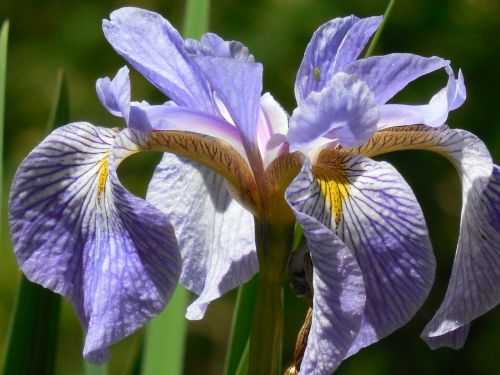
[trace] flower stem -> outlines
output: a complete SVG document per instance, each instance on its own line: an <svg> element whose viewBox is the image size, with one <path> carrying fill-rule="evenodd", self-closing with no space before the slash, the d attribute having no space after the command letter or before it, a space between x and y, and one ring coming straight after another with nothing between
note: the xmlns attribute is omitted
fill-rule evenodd
<svg viewBox="0 0 500 375"><path fill-rule="evenodd" d="M275 375L279 370L283 324L283 308L282 287L288 258L293 240L294 222L280 223L256 220L255 225L257 251L259 256L260 274L250 340L250 355L249 374L254 375Z"/></svg>

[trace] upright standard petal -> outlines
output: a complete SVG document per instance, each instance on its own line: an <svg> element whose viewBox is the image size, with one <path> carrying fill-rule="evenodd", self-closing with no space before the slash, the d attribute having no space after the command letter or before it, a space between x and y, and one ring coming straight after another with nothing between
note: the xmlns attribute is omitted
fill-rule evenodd
<svg viewBox="0 0 500 375"><path fill-rule="evenodd" d="M204 111L216 115L217 110L212 98L211 91L205 79L185 49L183 39L171 24L157 13L137 8L122 8L111 13L110 20L103 20L103 30L106 37L115 50L121 55L135 68L166 95L179 105Z"/></svg>
<svg viewBox="0 0 500 375"><path fill-rule="evenodd" d="M290 119L290 127L288 133L288 139L291 151L299 151L308 152L330 142L335 142L347 147L365 142L375 131L379 117L378 110L373 94L364 83L355 77L342 73L337 73L330 81L328 86L318 92L311 93L308 98L302 101L294 111Z"/></svg>
<svg viewBox="0 0 500 375"><path fill-rule="evenodd" d="M302 169L286 191L286 198L303 230L309 247L313 264L313 286L314 290L312 323L303 360L300 369L300 374L328 375L332 373L341 363L359 332L363 316L366 301L365 286L361 269L352 252L333 232L317 220L311 207L311 201L315 201L320 193L314 179L311 169L310 162L306 160Z"/></svg>
<svg viewBox="0 0 500 375"><path fill-rule="evenodd" d="M410 188L393 167L386 163L376 162L360 155L344 154L335 150L323 150L313 166L313 174L309 181L310 197L304 201L302 210L319 221L339 237L354 254L363 274L366 292L366 304L361 328L347 355L352 355L362 348L371 344L386 336L404 324L415 314L428 294L433 281L435 264L431 246L422 212Z"/></svg>
<svg viewBox="0 0 500 375"><path fill-rule="evenodd" d="M462 181L462 208L459 239L450 281L443 303L434 317L424 330L422 337L433 347L445 345L459 348L465 340L468 324L500 303L500 224L500 178L499 167L493 164L488 151L483 143L471 133L458 129L450 129L446 126L435 128L421 126L392 128L377 132L371 140L356 151L371 155L406 149L421 149L435 151L447 157L456 167Z"/></svg>
<svg viewBox="0 0 500 375"><path fill-rule="evenodd" d="M249 161L255 175L258 176L263 174L263 168L262 161L257 142L257 129L262 87L262 65L257 63L248 63L232 59L204 56L195 58L196 63L198 64L210 83L211 86L226 108L235 124L244 146Z"/></svg>
<svg viewBox="0 0 500 375"><path fill-rule="evenodd" d="M381 23L383 17L372 17L361 19L353 16L342 18L338 18L330 21L322 25L314 34L305 51L304 57L298 72L295 85L295 96L298 103L306 98L314 91L319 91L327 85L334 74L340 71L347 65L354 61L359 55L372 35Z"/></svg>
<svg viewBox="0 0 500 375"><path fill-rule="evenodd" d="M236 41L226 41L215 34L211 33L205 33L199 42L192 39L187 39L185 42L185 46L187 51L194 56L208 56L217 57L240 60L244 62L255 62L253 55L251 55L247 47L241 43Z"/></svg>
<svg viewBox="0 0 500 375"><path fill-rule="evenodd" d="M119 182L115 169L120 160L113 156L115 139L126 136L126 131L95 127L87 123L76 123L59 128L49 135L21 164L13 182L10 199L9 215L15 254L22 270L29 279L66 297L74 306L86 331L84 357L91 362L100 363L109 358L108 347L136 330L161 311L171 296L181 272L181 258L172 226L164 215L150 204L128 193Z"/></svg>
<svg viewBox="0 0 500 375"><path fill-rule="evenodd" d="M200 296L189 306L186 317L190 319L202 319L209 302L250 279L258 270L258 263L255 245L253 216L232 198L222 177L211 170L195 162L166 153L156 169L148 190L146 199L168 216L171 221L177 235L183 259L183 270L180 282L190 290Z"/></svg>
<svg viewBox="0 0 500 375"><path fill-rule="evenodd" d="M436 57L431 57L427 58L416 55L404 53L396 53L387 55L371 57L354 62L343 69L344 72L355 75L367 84L370 90L374 92L377 104L382 106L409 83L422 76L449 65L449 61Z"/></svg>
<svg viewBox="0 0 500 375"><path fill-rule="evenodd" d="M108 77L98 79L96 83L96 91L100 101L105 108L112 114L119 117L123 117L128 124L130 107L131 91L130 87L129 72L128 68L125 66L120 69L112 80Z"/></svg>

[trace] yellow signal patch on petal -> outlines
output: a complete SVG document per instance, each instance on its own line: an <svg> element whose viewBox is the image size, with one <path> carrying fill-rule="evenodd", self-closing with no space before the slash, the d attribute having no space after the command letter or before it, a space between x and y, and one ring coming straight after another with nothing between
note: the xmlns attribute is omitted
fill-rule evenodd
<svg viewBox="0 0 500 375"><path fill-rule="evenodd" d="M103 193L106 185L106 183L108 176L108 167L109 169L108 162L108 157L106 157L100 161L98 168L99 168L98 175L98 182L97 187L99 196Z"/></svg>
<svg viewBox="0 0 500 375"><path fill-rule="evenodd" d="M316 163L313 166L312 170L320 189L320 193L329 209L332 220L332 225L338 226L342 213L342 209L344 202L349 198L349 182L345 168L343 164L344 155L332 150L326 150L321 152Z"/></svg>

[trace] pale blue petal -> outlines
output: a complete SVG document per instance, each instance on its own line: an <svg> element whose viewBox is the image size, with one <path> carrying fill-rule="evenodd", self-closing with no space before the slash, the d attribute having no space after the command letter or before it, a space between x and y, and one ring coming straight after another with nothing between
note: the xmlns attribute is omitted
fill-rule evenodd
<svg viewBox="0 0 500 375"><path fill-rule="evenodd" d="M378 120L378 109L373 94L368 88L365 83L359 80L354 76L350 76L344 73L337 73L330 81L328 86L318 92L312 92L307 99L303 100L294 111L290 119L290 127L288 133L288 141L290 145L290 151L297 151L308 152L327 142L335 141L343 146L357 146L369 139L375 131Z"/></svg>
<svg viewBox="0 0 500 375"><path fill-rule="evenodd" d="M217 109L213 101L210 87L185 48L183 39L168 21L156 13L137 8L126 7L112 12L109 20L103 20L103 30L106 37L115 50L121 55L136 69L178 105L200 110L213 114L217 114Z"/></svg>
<svg viewBox="0 0 500 375"><path fill-rule="evenodd" d="M185 42L185 46L187 51L194 56L208 56L217 57L240 60L244 62L255 62L253 55L251 55L247 47L241 43L236 41L226 41L215 34L211 33L205 33L202 37L200 42L192 39L187 39Z"/></svg>
<svg viewBox="0 0 500 375"><path fill-rule="evenodd" d="M430 337L426 337L424 338L428 346L432 349L436 349L442 347L448 347L457 350L462 348L467 338L470 328L470 324L466 324L461 326L446 334L440 336Z"/></svg>
<svg viewBox="0 0 500 375"><path fill-rule="evenodd" d="M242 142L237 130L233 125L218 117L207 114L196 110L170 105L156 105L152 106L132 106L130 114L130 128L138 130L147 133L152 131L165 130L174 130L187 132L198 133L224 140L232 146L244 156L245 153Z"/></svg>
<svg viewBox="0 0 500 375"><path fill-rule="evenodd" d="M353 250L363 272L367 293L367 301L361 330L349 352L349 356L388 335L408 322L418 310L427 296L433 284L435 268L435 261L423 213L411 189L398 172L389 163L373 161L367 158L351 156L343 160L347 176L351 186L348 198L344 200L341 217L338 223L337 232L340 238Z"/></svg>
<svg viewBox="0 0 500 375"><path fill-rule="evenodd" d="M258 270L258 263L255 245L253 216L232 198L222 177L209 169L195 162L166 153L157 168L148 189L147 200L167 215L171 221L179 241L183 259L183 270L180 283L199 296L189 307L186 316L190 319L201 319L209 303L223 294L249 280Z"/></svg>
<svg viewBox="0 0 500 375"><path fill-rule="evenodd" d="M100 101L105 108L112 114L116 116L125 118L126 122L128 123L130 107L131 93L129 75L129 69L125 66L120 69L112 80L107 77L98 79L96 83L96 90Z"/></svg>
<svg viewBox="0 0 500 375"><path fill-rule="evenodd" d="M165 215L146 202L130 194L119 182L115 169L118 162L113 155L113 144L117 138L126 137L126 131L94 127L86 123L74 123L55 130L22 162L14 179L10 197L9 218L15 255L22 270L30 280L63 295L75 308L86 331L84 357L91 362L100 363L109 358L108 347L142 326L162 310L171 296L181 272L181 259L173 229Z"/></svg>
<svg viewBox="0 0 500 375"><path fill-rule="evenodd" d="M361 270L353 254L335 234L312 216L307 202L315 198L316 191L311 183L314 179L307 159L301 171L288 188L286 194L286 198L303 230L309 247L313 264L313 286L314 290L312 323L303 360L301 364L300 374L329 375L338 367L346 355L359 331L363 315L366 300L365 287Z"/></svg>
<svg viewBox="0 0 500 375"><path fill-rule="evenodd" d="M389 127L397 126L421 124L429 126L439 126L444 124L450 111L455 109L462 105L466 97L466 92L462 73L459 71L458 79L455 78L451 67L447 66L446 70L449 76L447 86L438 92L430 101L428 105L413 105L385 104L380 107L380 120L377 126L378 129L383 129Z"/></svg>
<svg viewBox="0 0 500 375"><path fill-rule="evenodd" d="M376 162L361 155L345 154L331 150L319 156L314 177L302 181L302 189L308 189L308 196L294 207L315 218L337 235L354 254L363 274L366 292L366 304L361 327L347 354L351 355L386 336L406 323L418 310L426 297L433 282L435 263L423 214L410 188L393 167L386 163Z"/></svg>
<svg viewBox="0 0 500 375"><path fill-rule="evenodd" d="M480 140L468 132L457 130L445 130L436 136L439 140L439 147L450 156L457 168L461 177L463 191L462 196L463 201L459 240L451 276L445 298L436 314L423 331L422 337L433 347L448 345L452 338L458 334L454 332L467 325L474 319L482 315L500 303L500 168L492 163L488 150Z"/></svg>
<svg viewBox="0 0 500 375"><path fill-rule="evenodd" d="M354 61L359 55L372 35L381 23L383 17L372 17L361 19L353 16L342 18L338 18L330 21L322 25L314 34L306 49L302 62L297 75L295 86L295 96L298 103L308 97L312 91L319 91L327 85L334 74L340 71L347 65ZM316 74L313 72L317 69Z"/></svg>
<svg viewBox="0 0 500 375"><path fill-rule="evenodd" d="M258 175L262 173L262 161L257 142L257 131L258 117L260 106L260 100L262 88L262 65L257 63L248 63L233 59L220 58L216 57L201 56L194 59L204 73L210 84L218 97L224 105L235 124L244 146L249 161L255 174Z"/></svg>
<svg viewBox="0 0 500 375"><path fill-rule="evenodd" d="M470 322L499 304L500 296L500 168L493 164L490 154L482 141L469 132L458 129L450 129L446 126L435 128L424 126L390 128L377 132L375 138L359 150L364 153L375 155L385 152L408 149L421 149L433 151L445 156L453 163L459 174L462 185L462 209L458 244L447 292L439 309L431 321L425 328L422 336L432 348L447 345L458 347L463 344Z"/></svg>
<svg viewBox="0 0 500 375"><path fill-rule="evenodd" d="M449 65L449 61L436 57L431 57L427 58L416 55L403 53L394 53L389 55L369 57L369 58L356 61L346 67L342 70L347 73L356 75L360 80L365 81L371 91L373 91L378 105L383 105L409 83L422 76Z"/></svg>

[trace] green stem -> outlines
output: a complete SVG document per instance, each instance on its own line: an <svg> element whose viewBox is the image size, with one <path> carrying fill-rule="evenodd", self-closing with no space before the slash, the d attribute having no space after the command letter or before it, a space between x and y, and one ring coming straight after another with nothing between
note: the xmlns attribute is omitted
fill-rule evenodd
<svg viewBox="0 0 500 375"><path fill-rule="evenodd" d="M389 17L394 5L395 1L396 0L390 0L385 12L384 15L382 23L376 32L365 54L364 58L370 57L373 53L384 28L386 22Z"/></svg>
<svg viewBox="0 0 500 375"><path fill-rule="evenodd" d="M250 333L252 317L254 310L258 284L258 274L239 288L233 315L231 330L229 338L224 374L228 375L232 375L236 373L245 350L248 352L248 344Z"/></svg>
<svg viewBox="0 0 500 375"><path fill-rule="evenodd" d="M184 24L183 35L186 39L187 38L199 39L208 29L209 16L210 0L188 0L186 6L185 20Z"/></svg>
<svg viewBox="0 0 500 375"><path fill-rule="evenodd" d="M268 374L273 375L279 371L283 325L283 308L282 287L289 253L292 246L294 229L294 223L275 223L263 222L256 219L255 223L257 251L259 256L260 273L259 278L259 286L257 294L255 310L253 317L250 344L250 355L249 374L254 375Z"/></svg>

